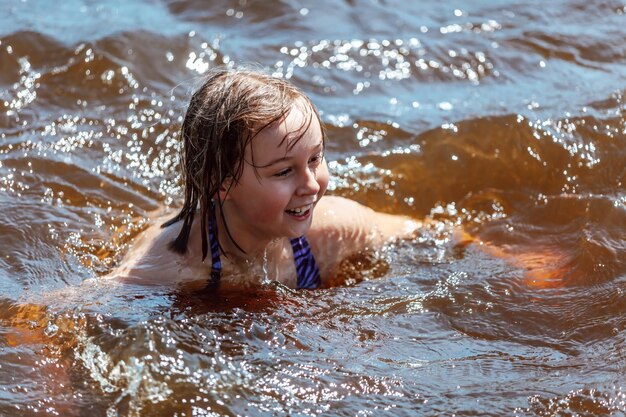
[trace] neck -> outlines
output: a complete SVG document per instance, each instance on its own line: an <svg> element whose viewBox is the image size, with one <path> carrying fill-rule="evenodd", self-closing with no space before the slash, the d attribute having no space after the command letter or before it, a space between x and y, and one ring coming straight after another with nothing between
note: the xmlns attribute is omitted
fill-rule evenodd
<svg viewBox="0 0 626 417"><path fill-rule="evenodd" d="M263 257L266 252L274 246L278 239L261 238L250 233L246 233L244 228L237 225L235 219L229 218L226 209L223 213L217 204L215 210L218 232L217 234L220 245L225 254L229 257L247 262L253 261ZM224 219L229 224L228 232Z"/></svg>

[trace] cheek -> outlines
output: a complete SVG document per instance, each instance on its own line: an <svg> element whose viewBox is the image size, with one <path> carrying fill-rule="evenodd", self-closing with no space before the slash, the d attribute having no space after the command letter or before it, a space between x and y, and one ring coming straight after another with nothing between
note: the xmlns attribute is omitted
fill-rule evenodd
<svg viewBox="0 0 626 417"><path fill-rule="evenodd" d="M324 194L327 188L329 181L329 172L327 164L325 160L324 160L323 164L319 167L316 177L316 179L320 187L320 190L318 194L320 195L320 196Z"/></svg>
<svg viewBox="0 0 626 417"><path fill-rule="evenodd" d="M256 193L256 200L257 204L250 205L249 210L250 216L255 218L259 222L263 222L268 221L274 218L279 214L282 214L289 202L292 194L280 187L269 187L264 189L262 193Z"/></svg>

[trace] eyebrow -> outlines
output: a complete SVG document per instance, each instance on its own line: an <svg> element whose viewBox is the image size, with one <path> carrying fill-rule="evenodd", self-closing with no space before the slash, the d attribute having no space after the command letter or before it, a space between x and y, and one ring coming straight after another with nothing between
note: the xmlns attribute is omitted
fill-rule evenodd
<svg viewBox="0 0 626 417"><path fill-rule="evenodd" d="M287 161L294 158L292 157L294 156L285 156L278 158L265 165L261 166L258 167L260 168L267 168L282 162ZM319 144L315 146L316 147L311 149L317 149L321 147L323 150L323 144L324 146L323 138L319 143Z"/></svg>

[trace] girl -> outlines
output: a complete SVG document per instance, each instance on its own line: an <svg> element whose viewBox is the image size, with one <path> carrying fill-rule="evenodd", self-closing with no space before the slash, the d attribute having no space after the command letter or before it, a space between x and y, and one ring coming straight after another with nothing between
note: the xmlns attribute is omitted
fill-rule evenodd
<svg viewBox="0 0 626 417"><path fill-rule="evenodd" d="M183 206L177 215L160 226L152 226L129 253L126 260L114 274L118 279L158 284L169 282L199 282L204 284L238 287L273 279L293 288L313 288L328 285L342 260L361 251L376 249L389 240L410 235L421 225L410 218L380 213L341 197L324 197L329 178L324 152L326 136L317 111L309 99L298 89L286 81L256 71L220 68L212 71L191 99L181 130L182 149L181 160L185 196Z"/></svg>

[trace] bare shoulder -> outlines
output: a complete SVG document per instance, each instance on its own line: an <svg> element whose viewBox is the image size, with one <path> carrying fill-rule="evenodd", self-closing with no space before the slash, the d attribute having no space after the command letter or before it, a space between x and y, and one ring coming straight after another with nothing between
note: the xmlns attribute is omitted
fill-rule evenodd
<svg viewBox="0 0 626 417"><path fill-rule="evenodd" d="M371 209L353 200L337 196L326 196L319 201L316 207L312 228L317 229L317 228L329 231L336 229L347 229L359 224L365 219L372 216L375 212Z"/></svg>
<svg viewBox="0 0 626 417"><path fill-rule="evenodd" d="M378 212L355 201L346 198L333 196L326 196L319 201L314 213L313 223L307 235L315 252L316 260L319 258L321 265L329 271L345 258L364 250L376 250L387 241L412 235L421 226L421 222L409 217Z"/></svg>
<svg viewBox="0 0 626 417"><path fill-rule="evenodd" d="M188 251L184 254L177 253L169 249L169 245L178 235L182 226L182 222L178 222L165 227L160 226L173 216L169 215L162 215L151 220L151 226L142 233L133 244L131 248L124 258L119 267L110 274L109 278L149 285L169 284L194 279L199 276L206 276L206 267L201 261L201 255L196 253L199 246L195 241L200 239L197 222L194 222L189 240Z"/></svg>
<svg viewBox="0 0 626 417"><path fill-rule="evenodd" d="M349 241L351 236L357 239L366 239L369 244L380 244L389 239L404 237L411 234L422 225L420 221L406 216L378 212L360 203L346 198L335 196L327 196L320 200L316 208L311 230L311 234L336 234L340 237Z"/></svg>

